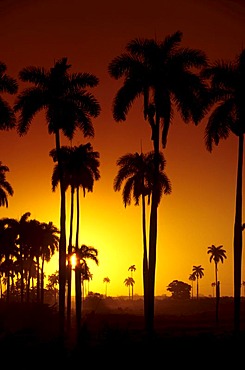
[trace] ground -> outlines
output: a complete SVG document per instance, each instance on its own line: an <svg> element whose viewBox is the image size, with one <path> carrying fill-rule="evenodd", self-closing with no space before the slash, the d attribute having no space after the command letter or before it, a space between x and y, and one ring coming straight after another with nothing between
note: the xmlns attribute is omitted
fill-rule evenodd
<svg viewBox="0 0 245 370"><path fill-rule="evenodd" d="M123 368L129 364L134 365L150 365L169 362L177 368L194 363L197 359L203 367L232 363L244 358L242 348L245 343L245 300L241 300L241 323L239 335L235 335L233 329L233 298L225 297L220 299L218 315L219 320L216 322L215 298L202 298L185 301L177 301L159 298L155 300L155 317L154 321L155 333L150 339L146 334L144 328L143 299L130 300L125 298L106 298L84 302L83 307L82 326L79 336L75 336L73 311L73 326L69 336L67 335L64 342L60 341L58 334L58 314L56 306L47 305L8 303L0 302L0 347L2 352L12 365L14 360L20 365L22 360L26 368L31 364L31 368L35 368L35 363L40 366L50 366L70 364L74 366L88 358L94 366L105 364L109 367Z"/></svg>

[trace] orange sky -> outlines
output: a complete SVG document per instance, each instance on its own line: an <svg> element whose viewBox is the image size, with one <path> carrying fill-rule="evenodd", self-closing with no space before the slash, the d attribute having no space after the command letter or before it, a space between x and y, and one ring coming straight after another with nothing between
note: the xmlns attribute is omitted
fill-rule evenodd
<svg viewBox="0 0 245 370"><path fill-rule="evenodd" d="M183 32L182 46L198 48L206 52L211 62L217 59L233 60L244 46L245 38L245 1L211 0L166 0L146 2L133 0L120 2L94 0L87 3L80 0L61 1L57 0L5 0L0 2L0 29L1 61L6 63L8 74L17 79L20 68L33 65L50 68L57 59L66 56L72 67L71 72L91 72L100 79L99 85L92 91L101 104L102 112L94 121L95 135L94 139L84 139L81 132L76 133L73 144L77 145L90 141L94 149L100 153L100 167L101 179L94 184L94 192L81 199L81 217L80 242L98 248L99 266L90 264L93 277L89 287L91 291L105 294L104 277L109 277L108 295L115 296L129 294L123 282L130 275L129 266L136 265L134 294L142 294L142 254L141 207L130 206L124 209L121 193L114 193L113 180L117 173L116 160L125 153L140 151L141 142L145 152L152 149L148 124L143 120L141 99L130 111L126 123L113 122L111 107L113 98L122 81L117 82L111 79L107 71L109 62L124 51L126 43L136 37L161 39L178 30ZM198 127L184 124L177 114L170 129L167 148L164 153L167 162L166 173L172 182L172 194L163 197L159 210L159 223L157 253L156 295L167 294L166 286L175 279L190 283L189 278L193 265L203 265L204 275L200 282L199 294L212 295L211 284L214 280L214 264L209 262L208 245L223 245L228 257L219 267L219 278L221 282L221 295L233 295L233 232L237 153L237 141L234 136L223 142L209 154L204 145L203 134L206 123L205 119ZM52 221L59 228L59 189L54 194L51 190L51 178L54 164L48 154L55 144L54 137L48 134L45 117L41 114L35 118L27 135L19 137L15 131L0 132L0 160L11 169L6 177L14 189L14 196L9 199L9 208L0 207L0 217L11 217L19 219L25 212L31 212L31 217L44 222ZM57 255L47 269L47 275L57 269ZM62 145L70 144L63 139Z"/></svg>

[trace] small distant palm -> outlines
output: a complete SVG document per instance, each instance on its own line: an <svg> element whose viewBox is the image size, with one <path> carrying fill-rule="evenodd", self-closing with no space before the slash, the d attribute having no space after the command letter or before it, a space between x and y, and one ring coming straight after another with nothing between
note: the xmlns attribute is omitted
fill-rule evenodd
<svg viewBox="0 0 245 370"><path fill-rule="evenodd" d="M219 320L218 310L219 306L220 290L220 283L218 280L218 263L221 261L223 264L224 259L228 257L226 257L226 252L223 248L223 245L216 247L213 245L212 245L208 247L208 252L206 253L210 254L210 264L213 260L214 261L215 267L215 276L216 296L216 320L217 324Z"/></svg>
<svg viewBox="0 0 245 370"><path fill-rule="evenodd" d="M206 253L210 254L210 262L214 261L215 267L215 279L216 289L218 285L218 264L221 260L222 264L225 258L226 260L226 252L223 248L223 245L216 247L213 245L212 245L208 247L208 252ZM216 297L217 295L217 289L216 291Z"/></svg>
<svg viewBox="0 0 245 370"><path fill-rule="evenodd" d="M129 299L130 297L130 292L131 290L132 301L133 299L133 287L135 283L134 279L131 277L129 277L125 279L124 282L125 286L129 288Z"/></svg>
<svg viewBox="0 0 245 370"><path fill-rule="evenodd" d="M199 279L201 279L204 275L204 268L200 265L196 266L193 266L193 276L195 276L197 283L197 300L199 297Z"/></svg>
<svg viewBox="0 0 245 370"><path fill-rule="evenodd" d="M107 287L109 282L110 284L110 280L109 277L105 277L103 280L103 282L104 282L106 287L105 288L105 297L107 297Z"/></svg>
<svg viewBox="0 0 245 370"><path fill-rule="evenodd" d="M137 271L136 270L136 269L135 265L131 265L128 269L128 271L131 271L131 278L133 276L133 272Z"/></svg>

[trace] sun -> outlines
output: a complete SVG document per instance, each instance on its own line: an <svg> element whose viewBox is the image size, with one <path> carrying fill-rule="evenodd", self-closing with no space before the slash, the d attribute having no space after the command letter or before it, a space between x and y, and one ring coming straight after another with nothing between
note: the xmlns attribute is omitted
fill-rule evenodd
<svg viewBox="0 0 245 370"><path fill-rule="evenodd" d="M76 255L77 254L73 253L70 258L71 264L74 269L76 265Z"/></svg>

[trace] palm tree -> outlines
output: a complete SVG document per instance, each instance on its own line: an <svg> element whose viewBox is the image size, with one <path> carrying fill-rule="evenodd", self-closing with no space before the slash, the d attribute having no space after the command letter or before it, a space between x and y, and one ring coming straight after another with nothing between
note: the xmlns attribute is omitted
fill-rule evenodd
<svg viewBox="0 0 245 370"><path fill-rule="evenodd" d="M51 290L54 294L54 298L56 304L56 299L57 293L58 291L57 286L59 282L59 273L57 270L56 272L48 276L48 283L46 285L46 289Z"/></svg>
<svg viewBox="0 0 245 370"><path fill-rule="evenodd" d="M128 271L131 271L131 277L133 277L133 272L137 271L136 270L136 269L135 265L131 265L128 269Z"/></svg>
<svg viewBox="0 0 245 370"><path fill-rule="evenodd" d="M216 247L213 245L212 245L208 247L208 252L206 253L210 254L210 264L213 260L214 261L215 267L215 275L216 293L216 297L218 296L217 292L218 280L218 264L221 260L222 264L225 258L226 260L226 252L223 248L223 245Z"/></svg>
<svg viewBox="0 0 245 370"><path fill-rule="evenodd" d="M132 295L132 301L133 299L133 286L135 282L133 278L131 277L129 277L125 279L124 282L125 286L129 288L129 300L130 298L130 291L132 292L131 297Z"/></svg>
<svg viewBox="0 0 245 370"><path fill-rule="evenodd" d="M87 260L91 260L95 262L97 266L99 264L98 255L98 251L96 248L82 244L80 248L75 247L74 250L76 254L75 278L76 290L76 316L77 330L77 334L79 334L80 330L81 323L82 305L82 292L81 288L82 284L81 278L82 280L82 273L88 269L87 262Z"/></svg>
<svg viewBox="0 0 245 370"><path fill-rule="evenodd" d="M6 266L8 266L8 262L13 256L16 259L15 264L21 277L20 281L21 295L21 302L23 302L24 296L24 274L27 284L28 277L31 267L30 263L26 263L34 260L30 256L30 244L31 237L29 227L29 222L30 212L26 212L21 216L19 220L11 218L2 218L0 222L0 229L3 231L0 231L0 251L2 249L5 260ZM9 276L7 276L7 300L9 295ZM28 285L27 287L27 295L28 293Z"/></svg>
<svg viewBox="0 0 245 370"><path fill-rule="evenodd" d="M123 200L125 207L131 204L131 199L134 198L135 205L139 205L140 197L142 202L142 221L143 243L143 275L144 297L144 301L145 325L147 326L147 320L148 316L147 311L148 306L147 301L149 266L149 258L148 260L149 253L147 249L146 226L146 209L145 198L148 197L148 203L149 205L152 192L154 179L154 152L152 151L145 154L133 153L135 154L128 153L120 157L117 161L117 165L119 166L119 170L114 180L113 186L115 191L120 191L124 182L123 195ZM171 194L171 184L164 170L166 162L162 153L160 151L159 156L158 190L158 203L160 201L162 194Z"/></svg>
<svg viewBox="0 0 245 370"><path fill-rule="evenodd" d="M72 147L62 146L60 149L60 160L62 161L63 169L63 176L64 186L66 190L71 185L71 203L70 201L71 206L70 213L70 229L68 245L67 262L66 278L67 278L67 326L69 332L71 320L71 292L72 270L72 264L71 260L72 256L72 249L73 227L74 201L75 186L74 188L70 183L71 179L70 168L71 163L69 163L73 154L73 150ZM55 191L58 185L60 176L59 167L56 163L53 171L52 178L52 191ZM49 154L53 159L54 162L57 162L57 156L56 149L52 149Z"/></svg>
<svg viewBox="0 0 245 370"><path fill-rule="evenodd" d="M105 284L105 297L107 297L107 287L109 282L110 284L110 280L109 277L105 277L103 280L103 281Z"/></svg>
<svg viewBox="0 0 245 370"><path fill-rule="evenodd" d="M89 283L92 279L93 278L93 274L90 271L90 269L88 265L83 263L81 269L81 276L82 294L82 301L84 301L87 294L88 296L88 289ZM86 292L85 282L87 282L87 290Z"/></svg>
<svg viewBox="0 0 245 370"><path fill-rule="evenodd" d="M41 301L43 304L44 300L44 265L45 261L50 263L51 258L55 253L58 249L59 241L59 236L60 232L58 228L51 222L46 223L42 222L40 226L41 227L42 237L40 241L40 245L41 267Z"/></svg>
<svg viewBox="0 0 245 370"><path fill-rule="evenodd" d="M242 184L243 180L242 176L243 168L244 135L245 129L245 112L244 108L245 96L245 49L243 49L233 62L217 61L205 69L203 75L206 78L210 79L211 88L210 99L210 113L205 130L205 143L207 150L211 152L214 144L218 145L221 139L227 139L231 132L238 137L238 159L237 172L236 195L235 211L234 232L233 245L234 257L234 329L237 333L240 328L240 311L241 289L242 250Z"/></svg>
<svg viewBox="0 0 245 370"><path fill-rule="evenodd" d="M8 207L8 195L13 196L14 192L12 187L8 181L6 180L6 176L5 172L9 172L9 168L7 166L3 165L1 161L0 162L0 207L2 206L6 206L7 209Z"/></svg>
<svg viewBox="0 0 245 370"><path fill-rule="evenodd" d="M19 78L24 82L28 82L35 86L26 88L18 95L14 108L14 112L20 112L17 126L17 130L20 135L26 134L35 115L43 109L46 113L46 118L48 125L48 130L49 134L54 134L57 154L57 159L59 170L61 203L60 204L60 230L59 253L59 306L60 326L61 336L64 336L66 267L66 230L65 187L63 179L63 170L60 158L60 133L62 132L67 138L72 139L77 128L82 130L84 136L94 137L94 130L91 118L99 116L100 110L100 106L98 102L91 93L86 91L86 87L92 87L97 86L99 81L97 77L88 73L69 73L71 65L67 63L67 58L65 57L54 63L54 66L48 70L40 67L31 66L22 69L19 73Z"/></svg>
<svg viewBox="0 0 245 370"><path fill-rule="evenodd" d="M192 300L193 298L193 293L194 295L193 290L193 283L196 279L196 277L194 273L192 273L189 275L189 279L192 283Z"/></svg>
<svg viewBox="0 0 245 370"><path fill-rule="evenodd" d="M6 280L6 287L7 285L6 294L6 299L9 303L10 293L10 284L11 270L13 266L13 258L17 259L18 255L18 248L16 244L17 236L18 236L16 228L16 223L11 219L5 218L0 219L0 255L1 271L5 274Z"/></svg>
<svg viewBox="0 0 245 370"><path fill-rule="evenodd" d="M16 119L14 111L7 101L5 100L0 96L0 130L7 130L12 129L14 128L16 123ZM7 67L6 64L0 61L0 93L7 93L11 95L12 95L16 94L18 90L18 86L17 81L13 78L6 74Z"/></svg>
<svg viewBox="0 0 245 370"><path fill-rule="evenodd" d="M36 298L37 302L40 302L40 257L41 253L40 252L42 236L43 232L42 231L41 223L36 219L32 219L25 222L21 231L20 238L22 245L24 246L25 260L28 259L30 264L28 270L27 298L29 301L29 290L31 279L30 272L33 267L33 264L36 264L37 275L36 292Z"/></svg>
<svg viewBox="0 0 245 370"><path fill-rule="evenodd" d="M61 160L63 165L65 188L66 190L70 185L71 191L71 200L70 223L70 231L68 249L68 254L67 277L68 282L67 303L67 314L68 328L70 323L71 307L71 279L72 275L71 260L72 250L73 228L74 196L76 191L77 223L76 234L76 248L78 248L79 240L79 223L80 209L79 188L82 187L84 198L86 194L86 191L91 192L93 191L94 181L99 180L100 176L99 165L100 165L99 158L100 157L99 152L93 150L91 143L88 143L73 147L62 146L60 150L61 154ZM54 192L59 182L59 170L58 165L55 165L52 177L52 189ZM56 149L50 150L50 155L53 159L57 163L57 156ZM79 282L79 275L77 278L77 282Z"/></svg>
<svg viewBox="0 0 245 370"><path fill-rule="evenodd" d="M126 47L126 52L115 58L110 63L108 69L110 76L118 80L122 77L125 77L123 85L118 91L113 101L113 116L116 121L124 121L128 112L136 98L143 96L144 102L144 118L149 120L151 128L151 139L153 143L155 158L150 220L149 253L149 285L148 300L149 310L147 316L147 331L151 332L154 328L154 302L157 232L157 214L159 202L158 195L158 185L159 159L160 142L166 147L168 132L173 116L173 105L178 110L185 122L193 121L197 125L204 116L204 97L206 100L206 86L200 76L192 70L192 66L197 70L207 64L206 57L202 51L188 48L181 48L182 33L178 31L159 42L153 39L135 39L129 42Z"/></svg>
<svg viewBox="0 0 245 370"><path fill-rule="evenodd" d="M218 280L218 263L221 261L223 264L224 258L228 258L226 256L226 252L223 248L223 245L216 247L213 245L212 245L208 247L208 252L206 253L210 254L210 263L211 263L213 259L215 266L215 276L216 296L216 322L218 322L218 310L220 294L220 283Z"/></svg>
<svg viewBox="0 0 245 370"><path fill-rule="evenodd" d="M197 283L197 300L199 297L199 279L201 279L204 275L204 268L200 265L196 266L193 266L192 273L193 275L196 279Z"/></svg>

